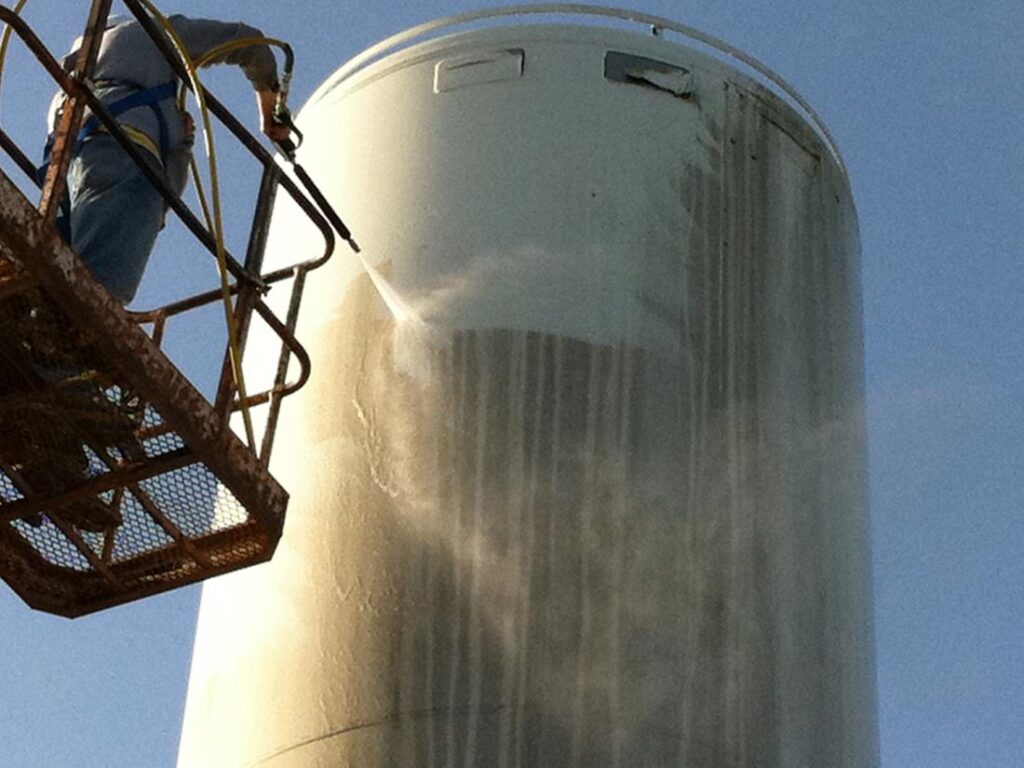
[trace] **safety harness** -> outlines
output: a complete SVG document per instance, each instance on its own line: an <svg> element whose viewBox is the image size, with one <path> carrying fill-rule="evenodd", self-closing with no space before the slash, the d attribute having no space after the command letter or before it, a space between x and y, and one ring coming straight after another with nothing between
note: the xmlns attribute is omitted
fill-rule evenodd
<svg viewBox="0 0 1024 768"><path fill-rule="evenodd" d="M168 128L166 118L159 106L159 102L174 97L177 91L177 81L173 80L156 86L147 88L127 80L102 80L95 84L99 86L130 87L134 91L110 103L106 108L114 119L122 114L136 108L147 106L151 108L157 120L159 129L159 154L161 162L165 162L170 150ZM84 142L103 127L97 115L91 115L83 124L78 134L74 151L76 155ZM50 133L44 146L43 163L37 171L41 184L45 178L50 162L52 150L55 142L55 133ZM132 140L150 149L154 149L148 136L137 130L125 131Z"/></svg>

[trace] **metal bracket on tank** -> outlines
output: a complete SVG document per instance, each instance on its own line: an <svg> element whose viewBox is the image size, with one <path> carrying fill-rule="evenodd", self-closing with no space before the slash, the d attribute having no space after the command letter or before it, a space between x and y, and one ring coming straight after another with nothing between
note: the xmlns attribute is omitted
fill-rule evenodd
<svg viewBox="0 0 1024 768"><path fill-rule="evenodd" d="M636 84L667 92L682 99L688 99L693 93L693 82L692 73L685 68L637 55L614 51L610 51L605 55L604 75L606 79L617 82Z"/></svg>
<svg viewBox="0 0 1024 768"><path fill-rule="evenodd" d="M434 90L437 94L473 85L514 80L523 77L525 52L521 49L502 49L476 52L461 56L443 59L436 64L434 76Z"/></svg>

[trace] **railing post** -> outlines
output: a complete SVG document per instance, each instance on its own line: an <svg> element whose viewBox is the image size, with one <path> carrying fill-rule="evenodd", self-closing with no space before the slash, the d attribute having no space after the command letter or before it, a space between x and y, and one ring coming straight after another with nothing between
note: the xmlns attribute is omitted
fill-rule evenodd
<svg viewBox="0 0 1024 768"><path fill-rule="evenodd" d="M264 169L251 228L244 267L249 274L261 274L272 209L276 196L280 173L275 165L266 165ZM253 308L260 297L258 287L248 282L240 284L234 310L238 331L238 343L243 353L247 342ZM234 382L229 351L224 357L220 381L214 407L227 424L234 409L234 402L237 391Z"/></svg>
<svg viewBox="0 0 1024 768"><path fill-rule="evenodd" d="M46 223L52 226L56 219L66 187L66 175L76 144L84 113L85 101L76 91L68 92L55 140L39 207ZM80 47L73 76L78 84L90 78L95 66L110 10L112 0L94 0Z"/></svg>

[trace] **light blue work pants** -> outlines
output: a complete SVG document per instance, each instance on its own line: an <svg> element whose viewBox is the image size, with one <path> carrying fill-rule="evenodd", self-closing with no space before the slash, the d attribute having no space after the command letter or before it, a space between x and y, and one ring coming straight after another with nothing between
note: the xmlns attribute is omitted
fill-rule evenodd
<svg viewBox="0 0 1024 768"><path fill-rule="evenodd" d="M96 278L115 298L127 305L134 297L163 221L165 207L163 198L121 146L111 136L100 133L85 140L70 165L68 175L68 191L71 217L57 223L65 236ZM144 151L156 172L163 174L159 162Z"/></svg>

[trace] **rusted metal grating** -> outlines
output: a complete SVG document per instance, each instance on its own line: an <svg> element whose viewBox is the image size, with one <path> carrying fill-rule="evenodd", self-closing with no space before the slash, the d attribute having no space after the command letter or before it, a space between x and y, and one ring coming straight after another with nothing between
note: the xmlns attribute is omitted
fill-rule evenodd
<svg viewBox="0 0 1024 768"><path fill-rule="evenodd" d="M280 536L287 496L256 457L231 431L224 414L218 414L109 295L92 280L87 270L10 181L0 173L0 575L31 607L75 617L269 559Z"/></svg>

